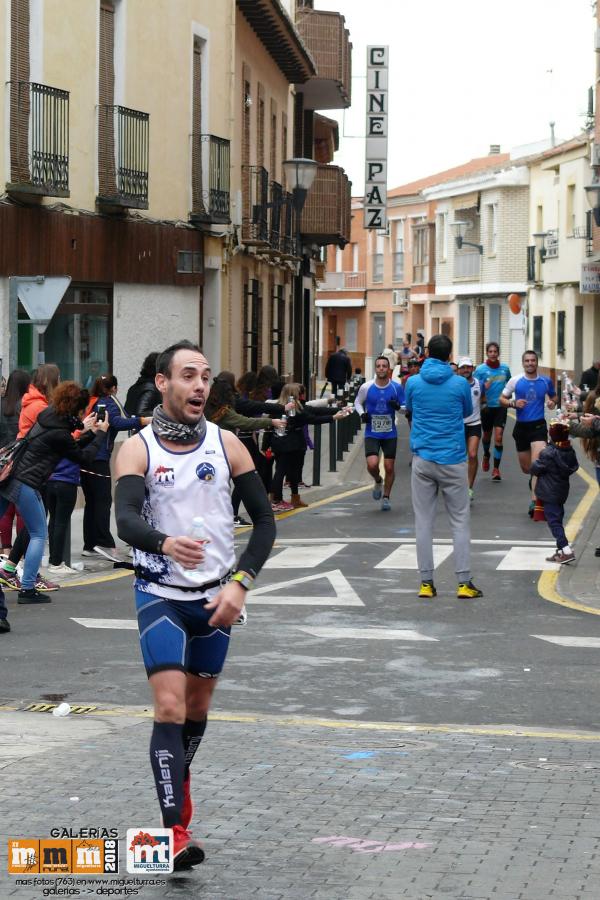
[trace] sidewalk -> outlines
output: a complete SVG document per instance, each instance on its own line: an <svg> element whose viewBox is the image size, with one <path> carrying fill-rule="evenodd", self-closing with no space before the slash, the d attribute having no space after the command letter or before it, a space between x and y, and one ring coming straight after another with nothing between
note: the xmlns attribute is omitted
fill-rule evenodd
<svg viewBox="0 0 600 900"><path fill-rule="evenodd" d="M595 549L600 547L600 499L595 497L589 512L583 521L580 531L576 538L574 548L576 556L576 562L561 566L558 577L557 586L559 593L567 599L596 609L600 612L600 558L595 556ZM578 458L581 466L595 479L595 468L585 460L582 453L578 451Z"/></svg>
<svg viewBox="0 0 600 900"><path fill-rule="evenodd" d="M597 898L600 873L599 796L593 789L598 767L598 735L533 732L519 734L507 727L489 728L484 735L449 728L433 730L398 725L393 732L369 723L336 722L336 728L290 717L215 712L192 768L192 791L197 804L192 831L205 844L206 862L194 870L164 877L167 884L134 886L124 867L126 830L159 826L158 808L147 757L151 721L141 708L58 719L47 713L2 710L3 741L0 762L5 787L0 842L0 897L33 900L43 897L41 887L17 885L6 869L6 849L9 838L48 838L52 829L116 828L119 836L119 883L112 896L125 896L125 889L145 900L193 896L234 900L259 897L263 900L426 900L443 897L476 900L580 900ZM109 877L75 876L71 884L83 894L107 894Z"/></svg>

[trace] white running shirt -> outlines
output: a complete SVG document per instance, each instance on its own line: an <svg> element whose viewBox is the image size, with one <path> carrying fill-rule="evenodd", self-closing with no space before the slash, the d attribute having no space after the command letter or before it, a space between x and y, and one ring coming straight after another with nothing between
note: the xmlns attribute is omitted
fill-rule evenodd
<svg viewBox="0 0 600 900"><path fill-rule="evenodd" d="M136 588L163 598L181 600L194 600L207 595L206 591L182 590L196 587L223 577L232 569L235 563L233 540L233 512L230 493L230 469L218 426L207 421L207 430L202 445L192 450L171 451L166 449L148 425L139 432L147 450L148 462L145 475L146 495L141 516L154 528L170 536L187 535L191 532L193 517L200 516L204 517L206 534L209 541L205 546L205 560L199 572L186 570L166 555L151 554L134 548L134 560L137 575Z"/></svg>

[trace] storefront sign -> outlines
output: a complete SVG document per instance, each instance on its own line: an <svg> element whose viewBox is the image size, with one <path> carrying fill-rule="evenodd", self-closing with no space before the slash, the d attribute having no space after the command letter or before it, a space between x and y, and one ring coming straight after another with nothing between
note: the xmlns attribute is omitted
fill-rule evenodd
<svg viewBox="0 0 600 900"><path fill-rule="evenodd" d="M580 286L580 294L600 294L600 263L582 263Z"/></svg>
<svg viewBox="0 0 600 900"><path fill-rule="evenodd" d="M387 228L387 157L388 135L388 68L389 46L368 46L367 51L367 103L366 126L366 157L364 219L364 228L383 230Z"/></svg>

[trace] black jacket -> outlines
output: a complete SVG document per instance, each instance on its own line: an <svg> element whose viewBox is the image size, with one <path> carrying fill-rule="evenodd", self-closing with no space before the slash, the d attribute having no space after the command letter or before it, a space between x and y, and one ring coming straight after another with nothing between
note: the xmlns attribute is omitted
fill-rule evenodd
<svg viewBox="0 0 600 900"><path fill-rule="evenodd" d="M331 355L327 361L325 371L325 376L328 381L339 383L344 383L350 380L352 375L352 365L350 357L347 354L337 351Z"/></svg>
<svg viewBox="0 0 600 900"><path fill-rule="evenodd" d="M585 384L589 390L595 390L597 389L600 373L600 371L593 366L584 371L581 376L580 387L583 390Z"/></svg>
<svg viewBox="0 0 600 900"><path fill-rule="evenodd" d="M95 435L91 432L86 432L79 441L73 439L71 433L74 429L71 418L58 416L53 407L50 406L39 414L37 421L26 435L27 446L15 464L11 477L37 490L46 482L60 460L65 458L84 466L93 461L105 438L105 433L100 431Z"/></svg>
<svg viewBox="0 0 600 900"><path fill-rule="evenodd" d="M264 435L263 450L270 446L275 456L279 454L301 451L306 449L306 441L303 426L318 423L322 424L333 421L333 416L337 409L332 412L325 410L321 413L315 413L312 408L306 406L294 416L288 417L285 435L279 436L275 430Z"/></svg>
<svg viewBox="0 0 600 900"><path fill-rule="evenodd" d="M537 460L532 463L530 471L532 475L538 476L535 491L537 497L543 501L561 505L566 502L569 492L569 477L576 472L579 466L575 452L572 447L560 448L553 444L549 444L541 453Z"/></svg>
<svg viewBox="0 0 600 900"><path fill-rule="evenodd" d="M143 377L140 377L128 390L124 406L129 415L147 416L152 415L154 408L162 403L162 396L155 384L154 380Z"/></svg>

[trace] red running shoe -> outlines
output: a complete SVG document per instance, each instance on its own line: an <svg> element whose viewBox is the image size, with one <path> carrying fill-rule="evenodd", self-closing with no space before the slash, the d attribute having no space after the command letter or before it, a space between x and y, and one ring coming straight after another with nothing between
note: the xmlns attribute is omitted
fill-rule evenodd
<svg viewBox="0 0 600 900"><path fill-rule="evenodd" d="M482 461L482 469L484 472L488 472L490 467L490 457L484 455Z"/></svg>
<svg viewBox="0 0 600 900"><path fill-rule="evenodd" d="M183 803L181 813L181 824L184 829L188 829L192 821L194 808L191 796L191 773L188 773L188 777L184 779L183 790Z"/></svg>
<svg viewBox="0 0 600 900"><path fill-rule="evenodd" d="M201 845L198 841L194 840L189 830L185 829L182 825L175 825L173 828L173 867L175 872L184 869L188 869L203 862L205 857L204 851Z"/></svg>
<svg viewBox="0 0 600 900"><path fill-rule="evenodd" d="M492 474L492 481L499 482L501 481L501 476L500 471L498 468L494 468Z"/></svg>

